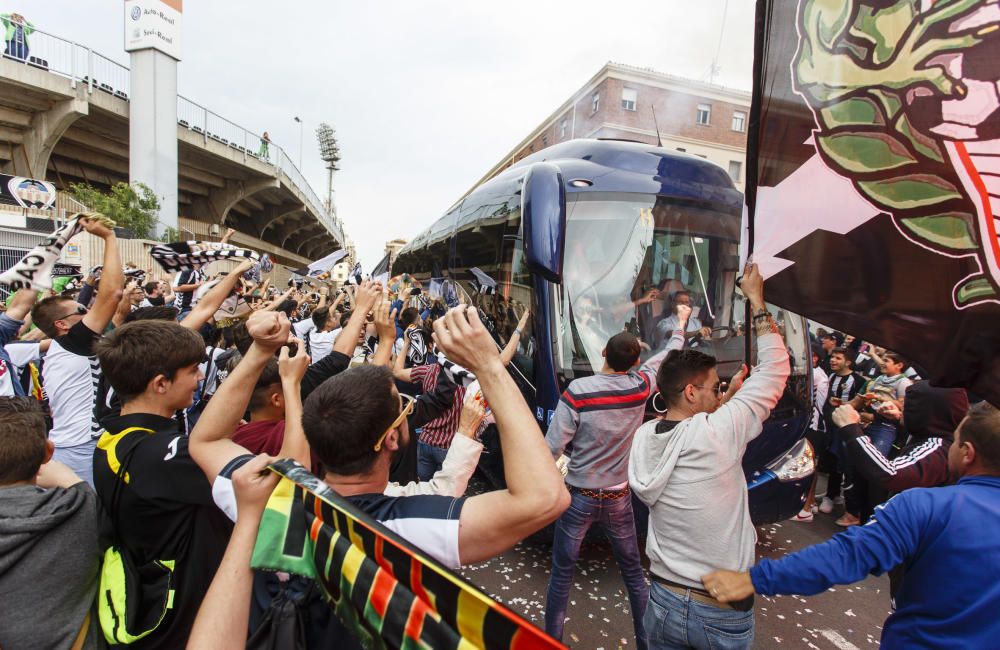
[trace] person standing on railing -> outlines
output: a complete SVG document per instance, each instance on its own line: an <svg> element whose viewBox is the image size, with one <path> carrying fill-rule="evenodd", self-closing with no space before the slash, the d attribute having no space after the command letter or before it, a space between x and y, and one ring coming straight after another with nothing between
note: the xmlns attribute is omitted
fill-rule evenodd
<svg viewBox="0 0 1000 650"><path fill-rule="evenodd" d="M5 30L4 39L6 43L5 56L27 61L29 54L28 37L34 30L33 25L17 12L7 14L0 14L0 20Z"/></svg>
<svg viewBox="0 0 1000 650"><path fill-rule="evenodd" d="M269 158L269 142L270 144L269 134L265 131L262 135L260 142L260 147L258 155L265 160Z"/></svg>

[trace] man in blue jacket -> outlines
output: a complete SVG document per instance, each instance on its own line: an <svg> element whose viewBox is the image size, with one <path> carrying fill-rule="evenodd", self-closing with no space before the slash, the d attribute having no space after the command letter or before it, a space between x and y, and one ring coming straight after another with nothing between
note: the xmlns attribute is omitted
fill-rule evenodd
<svg viewBox="0 0 1000 650"><path fill-rule="evenodd" d="M834 584L850 584L870 574L879 575L902 563L907 569L895 599L895 610L885 622L881 641L883 648L995 647L1000 634L1000 436L1000 410L985 402L972 407L956 432L948 457L951 472L960 478L954 486L934 488L917 488L904 491L879 507L866 525L854 527L824 542L777 560L763 559L748 572L715 571L702 578L705 588L722 602L740 600L756 592L764 595L789 594L810 595L822 592Z"/></svg>

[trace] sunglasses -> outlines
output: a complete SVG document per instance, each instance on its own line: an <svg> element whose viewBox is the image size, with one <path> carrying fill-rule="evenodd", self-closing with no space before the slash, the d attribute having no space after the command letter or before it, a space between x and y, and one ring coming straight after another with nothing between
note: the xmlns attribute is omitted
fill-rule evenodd
<svg viewBox="0 0 1000 650"><path fill-rule="evenodd" d="M401 424L401 422L413 412L415 404L415 398L405 394L399 393L401 410L399 415L377 440L374 446L374 451L379 452L386 437L392 430Z"/></svg>
<svg viewBox="0 0 1000 650"><path fill-rule="evenodd" d="M63 320L71 316L78 315L82 316L88 314L88 308L81 304L77 304L75 310L54 320Z"/></svg>

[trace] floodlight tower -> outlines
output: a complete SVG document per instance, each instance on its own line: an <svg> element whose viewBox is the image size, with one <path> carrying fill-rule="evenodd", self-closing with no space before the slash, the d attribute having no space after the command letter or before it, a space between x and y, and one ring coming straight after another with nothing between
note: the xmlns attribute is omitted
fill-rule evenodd
<svg viewBox="0 0 1000 650"><path fill-rule="evenodd" d="M334 212L332 200L332 179L334 171L339 170L339 162L341 158L334 128L327 123L320 123L316 131L320 150L320 157L327 164L328 176L328 208L330 212Z"/></svg>

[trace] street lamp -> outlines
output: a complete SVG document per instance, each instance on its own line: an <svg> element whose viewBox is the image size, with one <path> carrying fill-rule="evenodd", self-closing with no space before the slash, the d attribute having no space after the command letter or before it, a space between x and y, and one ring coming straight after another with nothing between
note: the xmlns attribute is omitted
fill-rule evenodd
<svg viewBox="0 0 1000 650"><path fill-rule="evenodd" d="M324 122L319 125L316 132L320 150L320 156L323 161L327 163L328 177L328 210L333 214L332 193L332 180L333 172L339 169L338 164L341 158L337 141L335 131L330 125Z"/></svg>
<svg viewBox="0 0 1000 650"><path fill-rule="evenodd" d="M299 166L299 171L302 172L302 165L303 143L303 120L299 117L295 115L294 121L298 123L300 127L300 135Z"/></svg>

